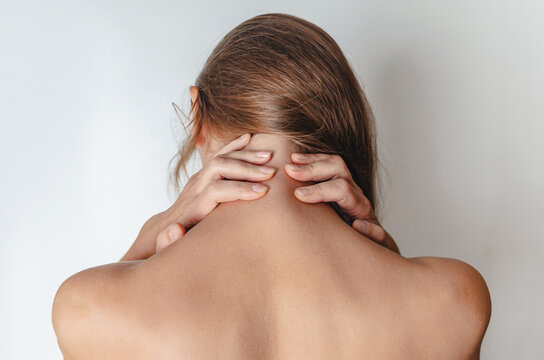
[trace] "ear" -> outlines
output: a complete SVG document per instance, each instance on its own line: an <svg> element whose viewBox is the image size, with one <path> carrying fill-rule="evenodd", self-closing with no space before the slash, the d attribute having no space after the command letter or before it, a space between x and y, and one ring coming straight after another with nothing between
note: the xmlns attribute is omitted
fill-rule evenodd
<svg viewBox="0 0 544 360"><path fill-rule="evenodd" d="M206 130L204 125L203 123L201 130L201 131L197 140L196 145L198 147L200 147L204 144L206 136Z"/></svg>
<svg viewBox="0 0 544 360"><path fill-rule="evenodd" d="M198 97L198 88L195 86L190 86L189 90L191 99L191 105L195 103L197 101ZM203 145L205 138L205 130L203 126L198 138L196 144L197 147L201 147Z"/></svg>
<svg viewBox="0 0 544 360"><path fill-rule="evenodd" d="M195 103L197 101L198 95L198 88L195 86L190 86L190 91L191 103Z"/></svg>
<svg viewBox="0 0 544 360"><path fill-rule="evenodd" d="M196 145L197 147L201 147L202 146L204 142L204 137L203 139L202 133L197 140Z"/></svg>

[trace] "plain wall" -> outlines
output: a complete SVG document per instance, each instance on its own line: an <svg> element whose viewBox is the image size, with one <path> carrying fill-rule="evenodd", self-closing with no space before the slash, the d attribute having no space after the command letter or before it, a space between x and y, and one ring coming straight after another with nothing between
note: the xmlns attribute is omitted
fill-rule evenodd
<svg viewBox="0 0 544 360"><path fill-rule="evenodd" d="M544 205L544 106L544 6L538 1L300 1L294 2L216 1L204 3L181 1L3 1L0 5L0 230L1 332L0 359L57 359L61 357L51 323L51 306L57 288L66 277L86 268L119 260L136 237L142 224L152 215L167 208L174 199L168 192L168 163L183 135L171 103L187 104L188 92L209 53L222 36L241 22L259 13L282 12L300 16L322 27L337 41L358 75L376 116L383 183L381 219L406 257L428 255L459 258L476 267L486 279L492 296L493 314L482 348L482 359L544 359L542 307L544 303L543 225Z"/></svg>

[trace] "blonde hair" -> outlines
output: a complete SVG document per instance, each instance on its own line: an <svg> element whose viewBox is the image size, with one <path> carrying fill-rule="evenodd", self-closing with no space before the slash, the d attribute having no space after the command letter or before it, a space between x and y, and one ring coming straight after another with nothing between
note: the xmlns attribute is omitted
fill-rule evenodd
<svg viewBox="0 0 544 360"><path fill-rule="evenodd" d="M238 25L222 38L207 60L195 83L198 90L197 100L191 105L189 120L190 132L175 157L177 161L171 176L175 189L179 192L181 168L187 175L186 164L194 152L200 134L204 125L208 135L229 141L245 133L266 133L279 134L290 139L300 152L315 152L341 155L354 179L375 210L377 204L375 191L377 154L376 150L374 117L365 95L348 62L336 42L321 28L296 16L278 13L257 15Z"/></svg>

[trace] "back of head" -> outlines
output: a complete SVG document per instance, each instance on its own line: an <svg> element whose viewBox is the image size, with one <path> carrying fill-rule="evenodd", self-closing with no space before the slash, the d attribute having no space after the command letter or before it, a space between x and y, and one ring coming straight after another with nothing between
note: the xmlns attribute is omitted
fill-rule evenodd
<svg viewBox="0 0 544 360"><path fill-rule="evenodd" d="M375 126L371 109L361 88L350 66L336 42L321 28L301 18L286 14L273 13L258 15L240 24L224 36L208 58L195 84L198 89L198 100L193 103L191 109L191 133L180 150L177 165L174 171L175 185L179 188L180 171L193 153L201 131L205 128L208 135L229 141L246 132L279 134L289 138L300 152L315 152L341 155L354 179L374 208L376 207L375 188L376 163Z"/></svg>

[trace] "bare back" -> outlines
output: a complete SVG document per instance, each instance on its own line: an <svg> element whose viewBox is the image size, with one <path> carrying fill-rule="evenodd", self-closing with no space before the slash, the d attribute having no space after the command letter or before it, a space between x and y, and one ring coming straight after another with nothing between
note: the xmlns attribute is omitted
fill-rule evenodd
<svg viewBox="0 0 544 360"><path fill-rule="evenodd" d="M457 260L434 258L406 259L360 235L345 223L325 204L307 206L324 214L313 218L307 213L294 211L255 213L250 206L231 203L221 205L215 212L195 227L180 241L153 257L121 272L122 293L131 295L117 300L118 307L111 312L112 319L138 335L132 337L124 351L132 351L129 358L148 358L160 353L166 358L187 359L302 359L351 359L355 358L382 359L467 359L474 353L481 339L483 326L478 307L470 306L478 290L467 289L474 277L474 270L468 265Z"/></svg>
<svg viewBox="0 0 544 360"><path fill-rule="evenodd" d="M267 182L271 189L259 200L223 202L178 241L146 260L113 263L84 270L65 281L57 293L53 314L55 329L65 359L307 359L475 359L490 316L489 292L480 274L468 264L457 260L431 257L407 259L371 241L346 224L327 203L302 203L293 197L293 189L300 184L279 173ZM288 154L276 152L277 166Z"/></svg>

